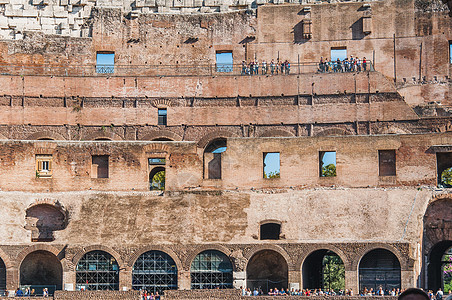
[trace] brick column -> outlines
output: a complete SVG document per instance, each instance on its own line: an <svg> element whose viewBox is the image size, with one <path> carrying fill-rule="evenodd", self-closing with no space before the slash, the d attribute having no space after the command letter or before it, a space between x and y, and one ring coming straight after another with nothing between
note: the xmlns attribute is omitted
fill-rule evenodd
<svg viewBox="0 0 452 300"><path fill-rule="evenodd" d="M181 290L189 290L191 287L191 280L190 273L189 271L181 270L179 271L178 272L178 289Z"/></svg>
<svg viewBox="0 0 452 300"><path fill-rule="evenodd" d="M288 274L288 287L291 291L292 288L296 290L301 288L301 278L300 271L289 271Z"/></svg>
<svg viewBox="0 0 452 300"><path fill-rule="evenodd" d="M233 287L237 289L238 289L241 287L246 287L246 272L244 271L236 271L234 272L233 273Z"/></svg>
<svg viewBox="0 0 452 300"><path fill-rule="evenodd" d="M405 289L412 287L416 287L416 278L414 270L409 270L407 271L401 271L401 288L402 290Z"/></svg>
<svg viewBox="0 0 452 300"><path fill-rule="evenodd" d="M19 287L19 272L18 268L13 268L8 268L6 271L6 288L10 293L13 292L14 294L15 290Z"/></svg>
<svg viewBox="0 0 452 300"><path fill-rule="evenodd" d="M63 290L71 291L75 291L76 289L76 273L75 268L74 270L68 271L64 271L63 274Z"/></svg>
<svg viewBox="0 0 452 300"><path fill-rule="evenodd" d="M131 290L132 288L132 268L130 267L125 267L124 269L119 272L119 289L120 291L127 290Z"/></svg>
<svg viewBox="0 0 452 300"><path fill-rule="evenodd" d="M359 291L358 272L356 271L349 271L345 270L345 288L348 289L353 289L355 295L358 295Z"/></svg>

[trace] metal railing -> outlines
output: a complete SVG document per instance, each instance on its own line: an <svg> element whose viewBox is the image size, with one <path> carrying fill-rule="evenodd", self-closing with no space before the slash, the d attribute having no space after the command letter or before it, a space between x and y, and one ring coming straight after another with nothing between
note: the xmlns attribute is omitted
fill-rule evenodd
<svg viewBox="0 0 452 300"><path fill-rule="evenodd" d="M352 72L367 71L374 71L372 63L367 61L366 71L362 63L360 67L349 67L345 64L337 65L336 62L330 63L322 67L319 63L297 63L291 64L289 68L279 66L279 65L272 66L268 62L265 68L261 64L255 68L248 65L244 66L240 64L204 64L182 65L67 65L45 64L25 64L21 65L5 64L0 64L0 75L32 76L36 75L43 76L94 76L98 77L121 76L145 77L180 76L245 76L268 75L284 75L293 74L316 73Z"/></svg>

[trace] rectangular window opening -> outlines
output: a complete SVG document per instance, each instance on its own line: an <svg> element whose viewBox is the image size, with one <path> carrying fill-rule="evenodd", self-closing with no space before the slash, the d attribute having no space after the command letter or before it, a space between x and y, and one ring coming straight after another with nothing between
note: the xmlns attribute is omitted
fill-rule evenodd
<svg viewBox="0 0 452 300"><path fill-rule="evenodd" d="M264 153L263 154L263 178L269 179L280 178L280 153L278 152L266 152Z"/></svg>
<svg viewBox="0 0 452 300"><path fill-rule="evenodd" d="M92 158L92 170L91 177L94 178L109 178L109 156L107 155L93 155Z"/></svg>
<svg viewBox="0 0 452 300"><path fill-rule="evenodd" d="M380 150L378 151L379 163L379 176L396 176L396 151L394 150Z"/></svg>
<svg viewBox="0 0 452 300"><path fill-rule="evenodd" d="M233 55L232 51L217 51L216 54L216 71L219 72L226 73L233 72Z"/></svg>
<svg viewBox="0 0 452 300"><path fill-rule="evenodd" d="M320 177L334 177L337 175L336 172L336 151L323 151L319 152L319 161Z"/></svg>
<svg viewBox="0 0 452 300"><path fill-rule="evenodd" d="M340 59L342 62L347 56L347 51L346 47L332 47L331 50L331 61L335 61L338 59Z"/></svg>
<svg viewBox="0 0 452 300"><path fill-rule="evenodd" d="M97 52L96 59L96 73L102 73L106 74L110 73L114 73L114 66L115 56L114 52L107 52L101 51L103 52Z"/></svg>
<svg viewBox="0 0 452 300"><path fill-rule="evenodd" d="M452 41L449 41L449 63L452 64Z"/></svg>
<svg viewBox="0 0 452 300"><path fill-rule="evenodd" d="M452 152L440 152L436 154L437 158L437 170L438 186L449 188L452 187Z"/></svg>
<svg viewBox="0 0 452 300"><path fill-rule="evenodd" d="M52 177L52 155L36 155L36 177L39 178L48 178Z"/></svg>
<svg viewBox="0 0 452 300"><path fill-rule="evenodd" d="M165 165L166 163L166 159L164 158L149 158L148 161L149 165Z"/></svg>
<svg viewBox="0 0 452 300"><path fill-rule="evenodd" d="M158 109L158 125L167 125L167 109Z"/></svg>

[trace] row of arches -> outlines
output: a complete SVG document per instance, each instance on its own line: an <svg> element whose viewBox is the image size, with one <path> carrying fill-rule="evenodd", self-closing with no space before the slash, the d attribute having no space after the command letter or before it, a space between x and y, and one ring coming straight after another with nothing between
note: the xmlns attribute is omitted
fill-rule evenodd
<svg viewBox="0 0 452 300"><path fill-rule="evenodd" d="M152 250L142 253L135 261L132 268L132 288L136 290L144 289L154 292L161 292L165 290L178 288L178 265L171 255L159 250ZM119 281L120 265L114 256L104 250L95 250L85 253L78 261L75 268L77 289L94 290L119 290ZM234 279L233 273L234 269L232 259L220 250L204 250L196 255L190 264L190 283L191 289L225 289L232 288ZM260 289L267 293L270 288L288 289L289 267L286 258L275 250L265 249L256 252L249 260L246 266L246 286L252 289ZM339 255L330 250L323 249L312 252L303 262L302 269L303 288L341 289L345 287L345 271L344 264ZM374 249L364 255L359 264L359 273L360 289L367 288L377 288L381 286L385 289L400 288L401 280L401 268L397 257L387 249ZM28 254L23 260L20 266L20 285L35 287L47 287L50 291L62 289L63 271L59 258L53 253L43 250L38 250ZM0 258L0 290L6 289L6 268L4 263Z"/></svg>

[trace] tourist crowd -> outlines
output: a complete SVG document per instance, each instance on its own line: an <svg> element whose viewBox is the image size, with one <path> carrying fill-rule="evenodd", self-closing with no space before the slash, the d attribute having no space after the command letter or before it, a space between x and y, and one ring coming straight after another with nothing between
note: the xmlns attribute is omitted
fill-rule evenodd
<svg viewBox="0 0 452 300"><path fill-rule="evenodd" d="M366 58L360 59L351 55L350 58L345 57L342 61L338 58L335 60L329 60L328 58L324 59L321 57L319 64L318 72L324 73L335 72L356 72L367 71L369 63Z"/></svg>
<svg viewBox="0 0 452 300"><path fill-rule="evenodd" d="M155 294L151 292L149 292L145 290L141 290L141 300L160 300L160 296L158 292L155 292Z"/></svg>
<svg viewBox="0 0 452 300"><path fill-rule="evenodd" d="M271 75L278 74L284 74L289 75L291 66L289 60L274 62L276 61L272 60L268 63L264 60L260 63L257 59L248 63L248 64L244 61L242 61L241 71L241 75L258 75L260 70L262 75L273 74Z"/></svg>

